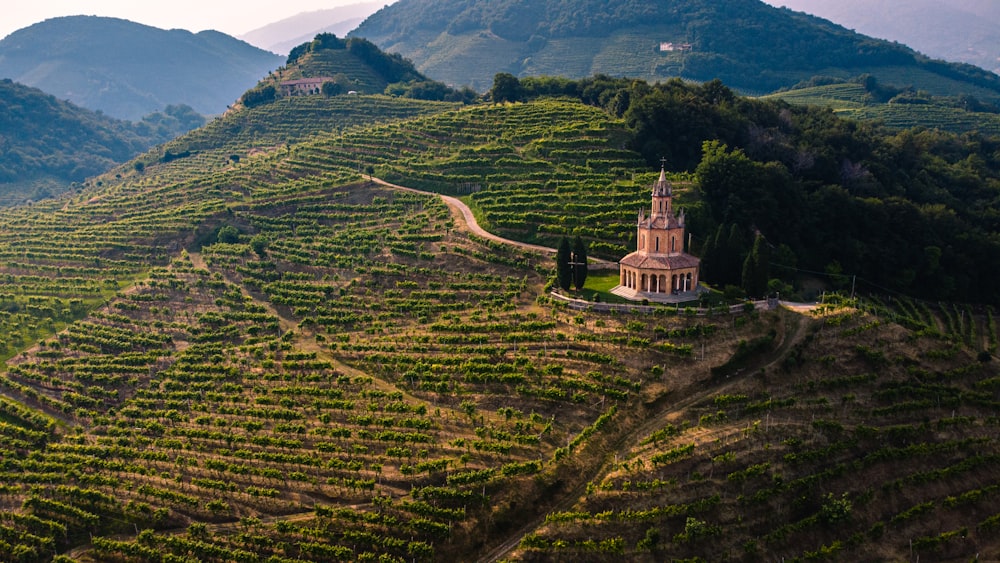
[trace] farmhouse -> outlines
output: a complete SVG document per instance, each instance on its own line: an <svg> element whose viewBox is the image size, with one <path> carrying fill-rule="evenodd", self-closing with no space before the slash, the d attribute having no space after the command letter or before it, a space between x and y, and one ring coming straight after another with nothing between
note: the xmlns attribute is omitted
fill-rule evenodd
<svg viewBox="0 0 1000 563"><path fill-rule="evenodd" d="M672 42L661 42L659 47L660 52L670 52L679 51L684 52L691 51L694 47L688 43L684 43L676 44Z"/></svg>
<svg viewBox="0 0 1000 563"><path fill-rule="evenodd" d="M320 94L323 83L334 80L330 77L313 77L280 82L281 94L285 96L305 95Z"/></svg>
<svg viewBox="0 0 1000 563"><path fill-rule="evenodd" d="M672 186L666 178L665 169L661 169L659 180L653 185L651 215L640 210L637 227L637 250L620 260L620 283L612 292L627 299L666 302L682 302L696 299L698 294L700 260L684 251L685 233L685 218L683 210L675 216L672 203Z"/></svg>

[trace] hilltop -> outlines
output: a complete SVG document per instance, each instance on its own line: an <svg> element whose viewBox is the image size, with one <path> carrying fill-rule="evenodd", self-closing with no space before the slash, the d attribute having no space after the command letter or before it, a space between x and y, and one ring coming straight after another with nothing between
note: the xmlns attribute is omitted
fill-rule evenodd
<svg viewBox="0 0 1000 563"><path fill-rule="evenodd" d="M704 310L667 308L604 313L590 301L573 310L547 293L553 260L471 236L438 197L375 186L365 177L373 172L409 185L467 192L493 226L543 236L573 235L624 244L618 229L633 229L636 208L649 203L648 182L656 176L637 151L621 147L635 134L629 119L569 98L474 106L362 95L289 97L231 112L197 131L87 182L79 194L0 212L0 274L5 275L0 350L8 368L0 375L0 449L3 455L0 558L48 561L56 552L80 560L332 561L553 560L763 559L767 556L904 559L914 550L925 560L1000 556L995 501L997 351L996 309L897 298L860 301L836 298L812 312L764 311L706 301ZM818 135L823 113L736 99L714 85L671 85L647 94L682 100L706 113L736 107L764 123L770 114ZM717 200L685 174L670 175L693 219L718 207ZM834 120L843 143L859 142L848 125ZM689 130L702 123L695 112L682 121Z"/></svg>
<svg viewBox="0 0 1000 563"><path fill-rule="evenodd" d="M769 6L757 0L672 0L665 2L640 2L629 0L568 2L513 0L498 2L482 0L402 0L370 16L351 36L366 37L383 48L412 60L420 71L446 83L486 90L497 72L507 72L518 76L547 75L580 78L598 73L656 81L676 76L700 82L718 78L731 87L750 93L767 93L822 74L850 78L867 72L888 85L911 86L944 96L965 92L983 98L1000 98L1000 78L972 66L930 61L905 46L865 37L822 19Z"/></svg>
<svg viewBox="0 0 1000 563"><path fill-rule="evenodd" d="M69 189L69 185L99 174L144 152L154 145L167 141L204 124L204 119L188 107L170 106L162 113L151 114L139 123L119 121L60 100L39 90L4 79L0 84L0 155L0 204L4 205L56 195Z"/></svg>
<svg viewBox="0 0 1000 563"><path fill-rule="evenodd" d="M272 72L254 88L244 93L240 101L245 107L270 103L282 97L306 95L322 95L328 97L349 94L386 94L424 100L473 102L477 95L467 88L460 91L430 79L416 70L411 62L398 55L384 52L371 42L361 38L342 39L331 33L320 33L312 40L292 48L285 65ZM307 84L300 83L308 79L313 80Z"/></svg>
<svg viewBox="0 0 1000 563"><path fill-rule="evenodd" d="M50 19L15 32L0 41L0 76L43 90L59 98L121 119L138 120L169 105L187 104L203 115L220 114L246 90L282 63L282 58L215 31L205 31L195 34L182 30L163 30L119 19L88 16L75 16Z"/></svg>

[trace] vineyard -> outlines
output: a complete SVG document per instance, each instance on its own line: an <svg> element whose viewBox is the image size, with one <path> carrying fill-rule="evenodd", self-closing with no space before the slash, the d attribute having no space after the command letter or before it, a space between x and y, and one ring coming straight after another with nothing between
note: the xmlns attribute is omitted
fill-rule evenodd
<svg viewBox="0 0 1000 563"><path fill-rule="evenodd" d="M830 304L813 313L655 309L654 313L574 311L547 297L552 259L469 235L437 195L392 190L366 181L369 174L415 188L466 196L492 231L543 243L579 233L599 255L623 254L653 174L623 144L623 123L570 100L466 108L378 96L295 98L233 114L99 178L67 197L0 212L0 322L3 328L0 412L0 561L427 561L511 558L515 560L656 560L906 558L911 550L928 560L1000 554L996 534L996 370L988 360L998 341L993 311L896 299ZM675 178L684 205L699 205L685 178Z"/></svg>
<svg viewBox="0 0 1000 563"><path fill-rule="evenodd" d="M990 113L974 112L932 103L878 103L871 100L863 85L854 83L843 83L792 90L770 95L764 98L779 98L793 104L828 107L842 117L862 121L877 121L892 129L900 130L921 127L959 133L977 131L985 135L997 135L1000 131L1000 116Z"/></svg>
<svg viewBox="0 0 1000 563"><path fill-rule="evenodd" d="M828 306L797 322L799 337L781 358L735 381L715 379L715 388L690 398L662 420L646 426L628 451L615 459L608 472L590 482L577 503L547 515L544 525L524 538L511 561L534 561L561 558L583 561L605 561L613 554L640 561L685 560L913 560L975 560L997 542L996 475L994 464L1000 454L995 438L997 400L994 371L963 344L970 330L958 325L948 330L906 330L889 319L909 323L903 313L915 304L906 300L896 308L873 302L860 307ZM928 309L928 321L936 323L950 312ZM995 327L987 340L996 347Z"/></svg>

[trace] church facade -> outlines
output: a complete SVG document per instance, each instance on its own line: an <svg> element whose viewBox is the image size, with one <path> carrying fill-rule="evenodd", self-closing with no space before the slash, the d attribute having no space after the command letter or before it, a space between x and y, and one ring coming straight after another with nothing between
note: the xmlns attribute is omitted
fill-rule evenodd
<svg viewBox="0 0 1000 563"><path fill-rule="evenodd" d="M672 186L666 178L665 169L661 169L659 180L653 185L651 214L640 211L637 228L637 250L620 260L620 283L612 292L627 299L666 302L682 302L696 299L698 294L700 259L685 252L685 219L683 211L676 215L673 208Z"/></svg>

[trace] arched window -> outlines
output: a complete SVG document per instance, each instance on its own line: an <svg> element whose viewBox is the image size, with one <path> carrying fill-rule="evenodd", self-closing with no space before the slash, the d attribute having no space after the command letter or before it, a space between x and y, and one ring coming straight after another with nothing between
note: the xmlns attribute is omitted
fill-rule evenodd
<svg viewBox="0 0 1000 563"><path fill-rule="evenodd" d="M655 237L655 252L659 252L660 250L660 239L657 235L657 237Z"/></svg>

